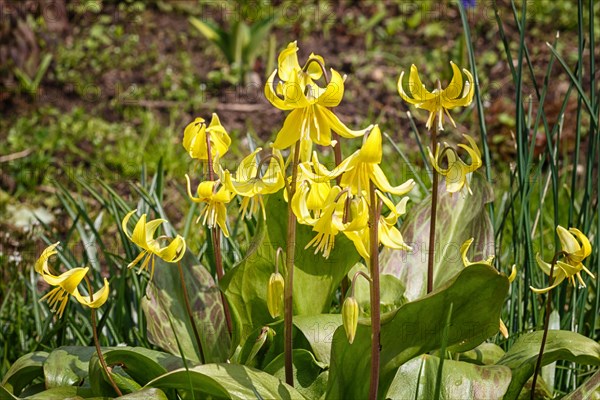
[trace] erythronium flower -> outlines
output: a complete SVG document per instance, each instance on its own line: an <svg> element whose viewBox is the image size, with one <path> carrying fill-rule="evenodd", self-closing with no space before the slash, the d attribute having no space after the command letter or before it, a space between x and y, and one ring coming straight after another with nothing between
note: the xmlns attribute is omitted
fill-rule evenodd
<svg viewBox="0 0 600 400"><path fill-rule="evenodd" d="M400 202L395 205L385 196L378 190L377 195L390 210L390 213L386 216L380 215L378 226L378 235L379 243L388 248L399 250L411 251L412 249L409 245L405 243L400 232L395 226L399 216L405 214L408 197L404 197ZM370 258L370 235L368 226L360 230L351 231L349 230L344 231L344 234L353 242L358 253L368 262Z"/></svg>
<svg viewBox="0 0 600 400"><path fill-rule="evenodd" d="M169 263L174 263L180 261L184 254L186 249L186 244L184 238L178 235L165 246L160 245L160 240L170 240L166 237L154 238L154 234L161 224L168 221L161 219L157 219L146 222L146 214L141 215L131 234L127 226L131 216L137 212L137 209L128 213L124 218L122 222L122 228L127 237L135 244L143 250L140 253L127 267L132 268L144 259L138 271L138 274L147 269L151 260L151 265L150 280L153 277L155 265L155 255Z"/></svg>
<svg viewBox="0 0 600 400"><path fill-rule="evenodd" d="M460 249L462 261L464 266L467 267L474 264L485 264L489 266L492 266L492 264L494 257L493 255L489 256L486 260L476 261L478 262L472 262L468 259L467 254L472 243L473 243L474 239L475 238L471 238L467 240L462 244Z"/></svg>
<svg viewBox="0 0 600 400"><path fill-rule="evenodd" d="M415 185L414 180L410 179L398 186L392 186L383 172L379 165L382 159L382 139L380 130L378 125L374 125L362 147L346 159L338 166L331 171L321 171L320 174L325 179L332 179L343 173L340 184L341 188L349 188L353 195L366 195L372 182L381 192L399 195L403 195L409 192Z"/></svg>
<svg viewBox="0 0 600 400"><path fill-rule="evenodd" d="M453 72L453 76L451 81L446 89L436 88L431 92L425 88L419 76L417 68L414 64L411 65L408 84L411 97L403 90L403 80L404 72L403 70L398 81L398 90L401 97L407 102L430 112L429 118L426 124L427 129L431 129L435 117L438 116L438 126L439 130L443 130L443 113L445 112L452 124L457 127L448 110L457 107L461 107L468 106L472 101L474 93L474 81L471 74L468 70L462 69L468 79L463 85L463 78L460 70L452 61L450 62Z"/></svg>
<svg viewBox="0 0 600 400"><path fill-rule="evenodd" d="M460 144L458 146L466 151L471 159L471 163L467 164L459 157L456 150L445 143L440 152L440 146L436 146L436 155L434 157L430 149L428 149L431 162L436 171L445 177L446 181L446 190L450 193L456 193L466 186L468 191L472 194L469 184L469 174L473 172L482 166L481 154L474 140L469 135L463 135L470 145Z"/></svg>
<svg viewBox="0 0 600 400"><path fill-rule="evenodd" d="M193 201L197 203L204 203L205 206L197 220L197 223L202 218L202 223L212 229L219 226L226 237L230 237L226 222L227 216L227 212L225 204L229 203L233 199L234 194L218 180L216 181L205 181L200 183L197 188L197 197L194 197L191 192L191 183L188 175L186 174L188 196Z"/></svg>
<svg viewBox="0 0 600 400"><path fill-rule="evenodd" d="M46 283L55 287L39 300L41 301L47 301L52 311L58 313L59 319L63 314L65 309L70 295L74 296L78 302L85 306L92 308L98 308L106 302L110 291L108 280L104 277L104 286L93 295L93 300L88 296L81 295L77 287L85 277L89 269L88 267L82 268L74 268L57 276L50 271L48 265L48 259L53 255L57 254L56 248L60 243L55 243L44 250L35 265L35 271L40 274Z"/></svg>
<svg viewBox="0 0 600 400"><path fill-rule="evenodd" d="M582 232L575 228L571 228L567 231L566 229L559 225L557 231L561 245L564 261L560 260L557 261L553 272L553 281L551 286L541 289L530 287L532 291L539 294L545 293L559 285L564 279L568 279L575 286L575 277L579 283L580 287L587 287L581 276L581 271L583 271L593 278L595 277L581 262L591 254L591 245L588 239ZM544 261L538 253L536 257L538 265L546 275L550 275L552 265Z"/></svg>
<svg viewBox="0 0 600 400"><path fill-rule="evenodd" d="M211 153L213 160L217 153L222 156L227 152L231 143L231 139L225 129L221 124L219 118L216 113L213 113L210 125L207 126L204 118L196 118L192 123L188 124L184 131L183 145L191 158L202 160L208 160L207 143L206 139L208 134L211 147Z"/></svg>
<svg viewBox="0 0 600 400"><path fill-rule="evenodd" d="M222 170L216 158L217 173L222 181L224 186L232 192L245 198L242 201L241 214L244 215L251 200L255 199L262 209L263 217L266 220L266 214L262 197L263 195L275 193L285 186L285 178L282 168L284 164L280 152L273 148L273 153L259 163L257 160L257 154L263 149L259 147L252 153L242 160L234 175L227 170ZM268 162L266 170L263 174L261 169L265 162Z"/></svg>
<svg viewBox="0 0 600 400"><path fill-rule="evenodd" d="M368 129L354 131L345 126L329 108L336 107L341 102L344 92L344 79L335 69L330 69L331 79L325 88L321 87L314 81L321 79L323 75L322 67L324 62L322 57L312 54L302 68L298 64L297 54L298 48L296 42L292 42L280 54L278 60L278 68L269 77L265 86L265 95L272 105L282 110L291 110L277 136L273 146L278 149L285 149L295 144L298 140L302 141L304 150L302 160L310 156L309 150L312 142L325 146L333 145L330 132L334 131L342 137L351 138L362 136Z"/></svg>
<svg viewBox="0 0 600 400"><path fill-rule="evenodd" d="M369 213L367 201L362 196L352 198L348 190L343 190L338 186L334 186L330 191L328 197L323 204L322 209L317 218L311 218L306 200L308 196L304 193L300 196L295 196L292 204L292 208L300 223L312 225L314 230L318 234L304 247L307 249L312 246L316 247L315 254L321 250L325 258L328 258L335 244L335 236L341 231L345 232L361 230L367 226Z"/></svg>

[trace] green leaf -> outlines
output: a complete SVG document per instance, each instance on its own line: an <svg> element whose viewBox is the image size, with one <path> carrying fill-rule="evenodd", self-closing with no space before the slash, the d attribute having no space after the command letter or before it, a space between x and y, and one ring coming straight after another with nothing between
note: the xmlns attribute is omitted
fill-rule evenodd
<svg viewBox="0 0 600 400"><path fill-rule="evenodd" d="M166 263L157 257L153 280L147 287L147 297L142 300L142 305L147 321L148 337L151 342L171 354L180 355L174 335L176 335L186 358L198 362L199 360L197 347L191 324L186 310L177 265ZM197 260L189 250L181 261L194 319L203 342L203 350L208 361L225 361L229 355L230 345L230 340L226 325L220 293L211 275ZM169 317L173 323L175 332L172 328Z"/></svg>
<svg viewBox="0 0 600 400"><path fill-rule="evenodd" d="M89 397L89 390L75 386L65 386L61 387L55 387L35 394L31 396L27 397L27 400L61 400L73 398L77 399L81 399L83 397ZM80 396L85 393L88 396Z"/></svg>
<svg viewBox="0 0 600 400"><path fill-rule="evenodd" d="M386 274L380 274L380 291L381 295L380 304L381 313L389 312L398 308L408 301L404 296L405 289L403 283L399 279L392 275ZM370 283L363 276L358 276L355 282L355 288L354 295L359 305L360 311L362 316L366 317L370 316ZM361 264L357 264L348 275L349 280L353 279L355 272L362 271L368 275L368 269Z"/></svg>
<svg viewBox="0 0 600 400"><path fill-rule="evenodd" d="M476 238L470 249L470 261L480 261L494 254L494 232L485 205L493 200L493 191L490 184L479 173L473 173L471 187L473 195L458 193L451 195L446 192L444 181L440 184L438 199L434 269L434 289L439 287L464 268L460 253L460 247L467 239ZM405 296L412 301L426 295L428 251L429 242L431 195L411 210L401 229L404 240L414 249L410 252L386 249L381 252L381 273L397 276L404 284L406 289Z"/></svg>
<svg viewBox="0 0 600 400"><path fill-rule="evenodd" d="M113 369L113 372L125 372L131 379L131 380L121 375L113 375L118 386L125 391L136 391L151 380L166 373L183 367L182 359L169 354L140 347L118 347L116 348L106 349L103 353L108 366L119 366ZM95 392L114 395L112 387L105 374L97 357L92 357L89 371L90 379ZM174 397L174 393L168 393L170 397ZM122 385L117 381L122 379Z"/></svg>
<svg viewBox="0 0 600 400"><path fill-rule="evenodd" d="M207 21L203 21L194 17L190 17L189 22L209 40L215 44L221 51L226 58L229 64L233 63L235 58L234 55L234 51L230 45L231 39L230 34L222 30L212 23Z"/></svg>
<svg viewBox="0 0 600 400"><path fill-rule="evenodd" d="M264 41L266 37L269 33L275 21L275 16L273 15L268 16L268 17L258 20L250 26L249 41L246 45L244 49L243 59L245 63L252 63L255 55L260 46Z"/></svg>
<svg viewBox="0 0 600 400"><path fill-rule="evenodd" d="M68 346L63 346L52 351L49 355L43 366L46 388L50 389L60 387L78 385L88 376L88 364L92 356L96 351L94 347Z"/></svg>
<svg viewBox="0 0 600 400"><path fill-rule="evenodd" d="M297 390L269 374L252 368L233 364L206 364L191 368L187 371L183 369L168 373L148 383L147 387L153 387L163 389L175 389L179 392L189 393L190 384L198 398L205 398L212 395L216 398L247 399L301 399L305 398Z"/></svg>
<svg viewBox="0 0 600 400"><path fill-rule="evenodd" d="M0 385L0 400L14 400L19 399L13 395L9 390L2 385Z"/></svg>
<svg viewBox="0 0 600 400"><path fill-rule="evenodd" d="M505 352L501 347L493 343L482 343L482 344L469 351L461 353L459 356L459 361L464 361L480 365L490 365L495 364L504 356Z"/></svg>
<svg viewBox="0 0 600 400"><path fill-rule="evenodd" d="M421 299L405 304L396 311L383 316L381 330L381 366L380 387L381 393L385 393L391 382L397 368L414 357L439 348L441 344L443 327L449 304L453 304L453 312L448 331L448 350L456 352L462 352L473 348L498 331L500 314L504 300L508 290L508 279L489 266L482 264L476 264L464 269L443 286ZM336 329L333 339L327 399L362 398L368 397L370 363L371 329L363 320L359 324L353 345L348 344L343 327Z"/></svg>
<svg viewBox="0 0 600 400"><path fill-rule="evenodd" d="M464 362L451 360L444 360L442 373L441 398L446 399L501 399L508 387L511 379L511 370L504 366L480 366ZM440 361L439 357L428 355L423 355L407 362L398 369L385 398L402 399L422 399L427 400L433 398L436 382L436 377Z"/></svg>
<svg viewBox="0 0 600 400"><path fill-rule="evenodd" d="M267 203L267 222L260 220L254 240L245 257L240 263L227 273L221 283L226 296L233 309L233 313L238 326L239 341L243 343L250 333L257 328L274 321L269 314L266 303L266 291L269 278L274 271L276 250L280 247L285 251L287 230L287 204L283 199L282 194L269 196ZM329 312L333 296L343 278L359 258L352 243L340 234L336 239L335 246L328 259L310 249L303 249L315 235L308 226L298 225L297 232L294 277L294 314L299 315L315 315ZM280 265L280 272L286 277L285 268Z"/></svg>
<svg viewBox="0 0 600 400"><path fill-rule="evenodd" d="M577 400L594 399L594 395L597 400L600 390L600 370L598 370L585 382L574 391L572 393L568 394L561 399L563 400Z"/></svg>
<svg viewBox="0 0 600 400"><path fill-rule="evenodd" d="M559 360L565 360L581 364L600 365L600 344L591 339L574 332L559 330L549 330L541 365L546 365ZM505 397L506 400L516 399L527 381L533 374L539 353L543 331L536 331L521 336L498 362L497 364L508 366L513 371L513 378Z"/></svg>
<svg viewBox="0 0 600 400"><path fill-rule="evenodd" d="M294 326L299 329L309 343L314 354L317 360L328 365L330 364L331 347L334 334L337 328L342 325L342 319L341 314L322 314L311 316L296 316L293 320Z"/></svg>
<svg viewBox="0 0 600 400"><path fill-rule="evenodd" d="M29 353L17 359L6 373L0 384L8 390L12 390L12 393L18 396L21 392L23 388L30 384L35 378L43 376L43 364L46 360L49 354L43 351L39 351L37 352Z"/></svg>
<svg viewBox="0 0 600 400"><path fill-rule="evenodd" d="M153 388L147 388L119 397L120 400L166 400L170 398L161 390ZM171 397L172 398L176 397Z"/></svg>
<svg viewBox="0 0 600 400"><path fill-rule="evenodd" d="M293 365L294 387L305 397L311 399L318 399L325 393L328 373L325 371L327 366L317 361L312 353L303 349L295 349L293 352ZM264 368L264 372L268 373L285 382L285 377L284 354L281 354Z"/></svg>

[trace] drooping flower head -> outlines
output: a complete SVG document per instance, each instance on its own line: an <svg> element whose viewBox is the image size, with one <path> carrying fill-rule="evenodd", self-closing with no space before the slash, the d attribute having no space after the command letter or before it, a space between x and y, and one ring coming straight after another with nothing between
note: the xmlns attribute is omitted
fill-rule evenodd
<svg viewBox="0 0 600 400"><path fill-rule="evenodd" d="M58 242L46 248L36 262L34 270L39 273L45 282L54 288L41 298L40 301L47 301L52 311L57 313L60 319L63 314L68 302L69 296L74 296L79 303L90 308L100 308L106 301L110 291L108 279L104 278L104 286L92 295L88 296L81 295L78 289L78 285L83 281L89 269L88 267L82 268L74 268L59 275L56 275L51 272L48 265L48 259L57 253L56 248L59 244Z"/></svg>
<svg viewBox="0 0 600 400"><path fill-rule="evenodd" d="M183 146L192 158L200 160L208 160L207 141L208 136L211 148L211 159L214 159L216 155L223 156L228 150L231 143L231 140L227 132L220 122L219 118L216 113L213 113L210 125L207 126L206 121L202 118L197 118L191 123L187 125L184 131Z"/></svg>
<svg viewBox="0 0 600 400"><path fill-rule="evenodd" d="M266 219L266 214L262 197L264 195L276 193L285 186L285 178L283 168L284 163L281 154L277 149L273 149L273 153L259 162L256 157L263 149L259 147L252 153L243 159L233 175L227 170L222 170L217 158L215 163L217 174L227 189L234 193L243 197L241 208L241 214L245 215L252 200L262 208L263 219ZM266 163L266 169L263 173L262 168Z"/></svg>
<svg viewBox="0 0 600 400"><path fill-rule="evenodd" d="M188 175L186 174L188 196L193 201L197 203L204 203L204 207L199 216L197 222L202 220L202 224L212 229L219 226L226 237L229 237L229 232L227 226L227 212L225 204L229 203L233 199L234 194L218 180L216 181L204 181L199 184L196 191L198 197L194 197L191 192L191 183Z"/></svg>
<svg viewBox="0 0 600 400"><path fill-rule="evenodd" d="M407 197L402 198L396 205L381 192L377 190L376 193L378 197L389 210L388 216L380 215L378 223L378 239L380 244L388 248L398 250L411 251L412 249L404 240L401 233L396 227L397 219L406 213L406 208L409 198ZM353 243L358 253L368 262L370 258L370 236L369 227L365 225L362 229L353 231L349 230L343 232Z"/></svg>
<svg viewBox="0 0 600 400"><path fill-rule="evenodd" d="M482 166L481 154L474 140L469 135L463 135L469 143L468 145L463 144L459 144L458 147L464 149L472 160L469 165L459 157L457 150L445 143L444 146L436 146L436 153L435 158L429 149L429 157L433 166L437 172L445 177L446 183L446 190L450 193L455 193L461 190L466 185L468 192L472 194L469 184L469 174L473 172Z"/></svg>
<svg viewBox="0 0 600 400"><path fill-rule="evenodd" d="M137 273L140 273L148 268L149 262L151 265L150 280L153 277L155 265L155 255L169 263L174 263L180 261L185 254L186 246L184 238L179 235L172 239L164 236L154 238L155 233L159 226L167 221L163 219L157 219L146 222L146 214L141 215L131 234L127 226L131 216L137 212L137 209L128 213L124 218L122 222L122 228L126 236L135 244L143 250L140 253L127 267L132 268L144 259ZM161 247L161 242L167 242L167 245Z"/></svg>
<svg viewBox="0 0 600 400"><path fill-rule="evenodd" d="M443 130L443 114L445 113L452 124L457 127L448 110L457 107L461 107L468 106L472 101L474 93L474 81L472 75L468 70L462 69L468 79L463 86L463 78L460 70L452 61L450 62L453 72L453 76L447 88L442 90L439 86L432 91L427 90L420 79L417 68L414 64L411 65L408 83L408 86L411 97L406 93L403 87L403 80L404 72L403 70L398 81L398 90L401 97L407 102L430 112L426 125L427 129L431 129L435 117L437 116L439 130Z"/></svg>
<svg viewBox="0 0 600 400"><path fill-rule="evenodd" d="M311 54L302 68L299 63L297 55L298 49L296 42L292 42L280 54L278 58L278 67L267 80L264 91L267 99L277 108L291 111L277 135L273 146L277 149L284 149L293 145L299 140L303 141L303 161L310 156L310 149L312 142L325 146L332 145L332 130L343 137L350 138L358 137L364 134L368 129L355 131L345 126L329 108L337 107L343 98L344 90L344 79L335 69L330 69L330 80L324 88L316 82L325 77L324 60L321 56Z"/></svg>
<svg viewBox="0 0 600 400"><path fill-rule="evenodd" d="M313 180L317 181L325 179L330 180L342 175L340 186L343 188L349 188L352 194L366 197L371 183L375 185L381 192L399 195L403 195L411 191L415 184L414 180L410 179L398 186L392 186L379 165L382 159L382 139L381 132L378 125L374 125L372 129L369 133L361 148L347 158L338 166L331 171L327 171L323 166L318 169L318 175L313 177Z"/></svg>
<svg viewBox="0 0 600 400"><path fill-rule="evenodd" d="M535 293L545 293L559 285L563 280L568 279L575 286L575 277L579 283L580 287L587 287L581 276L581 271L583 271L593 278L595 278L591 271L586 268L582 261L590 255L592 250L589 240L582 232L575 228L566 229L559 225L557 228L557 233L561 244L562 258L556 261L555 267L553 273L553 283L548 287L541 289L530 287ZM552 265L544 261L538 253L536 257L538 265L546 275L550 275L552 269Z"/></svg>

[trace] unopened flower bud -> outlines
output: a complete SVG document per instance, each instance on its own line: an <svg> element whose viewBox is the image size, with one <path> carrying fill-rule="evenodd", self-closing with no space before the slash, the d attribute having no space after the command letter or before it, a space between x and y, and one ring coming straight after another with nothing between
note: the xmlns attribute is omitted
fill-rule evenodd
<svg viewBox="0 0 600 400"><path fill-rule="evenodd" d="M358 303L354 297L351 296L346 298L343 304L342 309L342 316L343 324L349 343L352 344L355 336L358 322L358 316L359 312L358 307Z"/></svg>
<svg viewBox="0 0 600 400"><path fill-rule="evenodd" d="M267 304L270 315L274 318L278 317L282 314L283 308L284 284L284 278L280 273L276 272L271 274L268 285L267 290Z"/></svg>

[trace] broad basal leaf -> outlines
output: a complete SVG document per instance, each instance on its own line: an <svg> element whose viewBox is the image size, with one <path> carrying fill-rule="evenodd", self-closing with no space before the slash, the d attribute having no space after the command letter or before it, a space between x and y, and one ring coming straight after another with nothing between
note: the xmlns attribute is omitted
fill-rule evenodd
<svg viewBox="0 0 600 400"><path fill-rule="evenodd" d="M464 267L461 259L460 248L465 241L471 238L475 239L470 251L470 260L482 260L494 254L494 233L485 205L493 200L493 190L485 178L477 173L473 173L471 187L473 195L463 193L447 194L443 181L439 186L438 199L433 287L437 288L457 273ZM403 238L412 248L411 252L383 249L381 256L381 273L394 275L404 283L406 289L405 296L411 301L426 295L431 203L431 197L428 197L412 209L401 227Z"/></svg>
<svg viewBox="0 0 600 400"><path fill-rule="evenodd" d="M287 204L280 194L269 197L267 204L267 218L266 223L261 220L253 243L246 256L240 263L227 273L221 283L229 302L235 310L234 314L239 324L241 343L254 330L273 321L268 312L266 301L267 284L270 276L275 270L275 255L278 248L286 249L287 219ZM335 247L327 260L320 254L314 254L314 248L304 249L306 245L315 235L308 226L298 225L297 230L294 277L294 314L299 315L313 315L329 312L333 296L342 279L359 258L352 243L341 235L337 235ZM280 267L282 275L286 275L284 264L285 252Z"/></svg>
<svg viewBox="0 0 600 400"><path fill-rule="evenodd" d="M148 285L147 296L142 302L143 309L146 315L148 334L150 341L164 350L176 355L181 355L175 337L176 335L186 358L196 362L199 361L197 345L185 306L177 264L168 264L157 258L153 281ZM185 281L195 321L203 341L203 350L208 362L225 361L229 355L230 345L230 340L225 321L223 307L219 290L210 274L197 260L191 252L187 252L181 261L183 268Z"/></svg>
<svg viewBox="0 0 600 400"><path fill-rule="evenodd" d="M565 360L581 364L600 365L600 344L591 339L574 332L558 330L549 330L541 365L546 365L558 360ZM533 374L539 353L543 331L535 331L521 336L498 362L497 364L509 367L513 373L513 378L505 397L506 400L516 399L525 383Z"/></svg>
<svg viewBox="0 0 600 400"><path fill-rule="evenodd" d="M23 388L30 384L34 379L43 375L43 364L46 360L49 354L49 353L43 351L39 351L24 355L14 362L1 381L1 385L12 392L11 393L18 396Z"/></svg>
<svg viewBox="0 0 600 400"><path fill-rule="evenodd" d="M443 366L440 399L479 399L483 400L502 399L507 389L511 379L511 370L504 366L480 366L464 362L451 360L445 360ZM385 398L398 399L418 399L429 400L434 398L438 371L440 361L438 357L429 355L422 355L404 364L398 369Z"/></svg>
<svg viewBox="0 0 600 400"><path fill-rule="evenodd" d="M467 268L463 268L459 274L432 293L417 301L406 303L394 312L383 316L381 331L381 364L380 393L385 393L391 382L397 368L412 358L440 347L444 325L450 304L454 306L448 330L447 344L450 350L462 352L473 348L498 331L501 308L508 290L508 279L489 266L481 264L476 264ZM359 323L354 343L349 345L342 327L336 330L333 339L329 381L327 395L328 399L368 398L370 362L371 332L370 326L363 323Z"/></svg>
<svg viewBox="0 0 600 400"><path fill-rule="evenodd" d="M168 373L148 383L147 387L153 387L163 389L177 389L179 393L185 392L190 393L192 387L197 399L212 396L219 399L223 398L240 399L305 399L302 395L292 387L286 384L268 373L244 366L232 364L207 364L190 368L189 371L182 369Z"/></svg>

